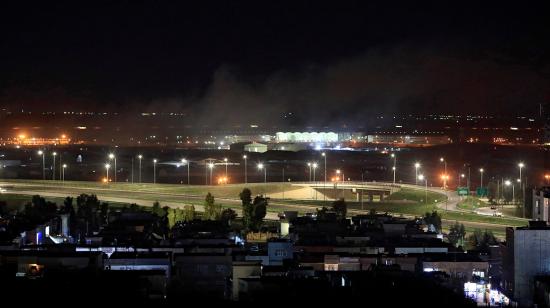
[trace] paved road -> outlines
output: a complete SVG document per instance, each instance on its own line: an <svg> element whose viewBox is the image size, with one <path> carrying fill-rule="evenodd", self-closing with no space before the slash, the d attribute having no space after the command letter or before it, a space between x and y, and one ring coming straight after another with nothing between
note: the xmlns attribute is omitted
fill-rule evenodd
<svg viewBox="0 0 550 308"><path fill-rule="evenodd" d="M17 182L0 182L0 186L8 187L6 193L29 195L34 195L38 194L49 197L54 197L63 198L67 196L77 196L82 193L95 194L102 200L110 202L129 203L134 203L143 206L152 206L154 201L159 201L163 206L167 206L175 208L181 208L186 205L194 205L197 211L203 211L203 206L204 196L188 194L170 193L147 190L138 190L132 191L119 189L95 187L67 186L55 183L49 184L15 183ZM456 207L460 199L456 192L444 191L439 188L427 187L431 191L446 194L449 198L447 202L440 202L437 206L443 210L446 208L450 211L465 212L469 212ZM274 206L278 211L289 210L309 211L314 212L318 206L303 204L292 204L277 202L277 200L271 200L270 205ZM465 227L480 228L504 228L504 225L488 223L463 221ZM240 213L241 209L241 201L236 198L215 198ZM278 219L278 212L269 211L266 216L267 219ZM364 214L368 211L354 210L349 210L349 214ZM401 186L417 189L423 189L423 187L412 185L403 185ZM442 222L446 225L454 224L454 220L445 220ZM399 213L393 213L394 215L412 218L412 215L403 215Z"/></svg>

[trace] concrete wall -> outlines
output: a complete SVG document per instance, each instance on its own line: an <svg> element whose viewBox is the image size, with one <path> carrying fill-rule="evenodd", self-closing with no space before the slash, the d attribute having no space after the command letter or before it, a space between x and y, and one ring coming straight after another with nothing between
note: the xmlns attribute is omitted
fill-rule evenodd
<svg viewBox="0 0 550 308"><path fill-rule="evenodd" d="M514 299L518 301L521 305L531 305L534 292L534 276L543 274L550 275L550 229L524 229L516 229L514 233Z"/></svg>

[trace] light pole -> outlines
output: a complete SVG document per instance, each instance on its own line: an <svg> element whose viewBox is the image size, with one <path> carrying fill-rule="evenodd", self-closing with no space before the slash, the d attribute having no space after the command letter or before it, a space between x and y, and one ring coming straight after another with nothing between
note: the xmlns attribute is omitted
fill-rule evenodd
<svg viewBox="0 0 550 308"><path fill-rule="evenodd" d="M224 158L225 168L225 176L227 179L228 173L228 159L226 158Z"/></svg>
<svg viewBox="0 0 550 308"><path fill-rule="evenodd" d="M140 154L138 155L139 163L139 183L142 183L142 160L143 156Z"/></svg>
<svg viewBox="0 0 550 308"><path fill-rule="evenodd" d="M109 181L109 172L110 164L108 163L105 164L106 174L106 182L108 185Z"/></svg>
<svg viewBox="0 0 550 308"><path fill-rule="evenodd" d="M461 185L461 179L464 178L465 178L465 174L460 174L458 177L458 187L462 186Z"/></svg>
<svg viewBox="0 0 550 308"><path fill-rule="evenodd" d="M518 164L519 170L519 183L521 191L522 191L523 213L522 217L525 218L525 183L522 178L522 168L526 166L523 164L525 163L521 162Z"/></svg>
<svg viewBox="0 0 550 308"><path fill-rule="evenodd" d="M312 165L313 171L313 182L317 181L316 180L316 169L318 166L318 165L315 161ZM315 199L317 199L317 191L315 188Z"/></svg>
<svg viewBox="0 0 550 308"><path fill-rule="evenodd" d="M210 172L210 185L212 185L212 174L214 166L215 166L214 163L210 162L208 165Z"/></svg>
<svg viewBox="0 0 550 308"><path fill-rule="evenodd" d="M62 181L64 184L65 176L65 170L67 167L66 163L65 165L64 163L62 166Z"/></svg>
<svg viewBox="0 0 550 308"><path fill-rule="evenodd" d="M397 157L393 152L391 155L391 158L393 158L393 165L392 169L393 171L393 183L395 186L396 176L396 161Z"/></svg>
<svg viewBox="0 0 550 308"><path fill-rule="evenodd" d="M521 181L518 178L517 181L519 186L518 187L519 187L519 189L522 189L522 184ZM518 199L520 199L518 198ZM520 201L518 200L518 201ZM518 203L520 203L518 202Z"/></svg>
<svg viewBox="0 0 550 308"><path fill-rule="evenodd" d="M156 169L157 159L153 159L153 183L156 184Z"/></svg>
<svg viewBox="0 0 550 308"><path fill-rule="evenodd" d="M308 176L309 182L311 182L311 168L312 164L309 162L308 161L307 165L309 169Z"/></svg>
<svg viewBox="0 0 550 308"><path fill-rule="evenodd" d="M265 167L263 163L259 163L257 166L259 170L264 170L264 195L267 195L266 191L267 189L266 185L267 183L267 170L266 165Z"/></svg>
<svg viewBox="0 0 550 308"><path fill-rule="evenodd" d="M344 192L344 179L345 181L344 177L344 173L339 169L337 169L336 172L338 175L338 180L340 180L340 174L342 174L342 198L344 198L345 197Z"/></svg>
<svg viewBox="0 0 550 308"><path fill-rule="evenodd" d="M544 177L546 180L546 184L549 185L550 177L550 175L549 174L545 174Z"/></svg>
<svg viewBox="0 0 550 308"><path fill-rule="evenodd" d="M483 189L483 177L484 169L482 168L479 169L480 175L480 188Z"/></svg>
<svg viewBox="0 0 550 308"><path fill-rule="evenodd" d="M247 155L243 155L243 158L245 162L244 165L245 180L245 184L247 184Z"/></svg>
<svg viewBox="0 0 550 308"><path fill-rule="evenodd" d="M446 160L442 157L441 156L440 161L444 163L444 177L445 175L444 179L443 188L445 191L447 187L447 179L446 181L447 175L447 164Z"/></svg>
<svg viewBox="0 0 550 308"><path fill-rule="evenodd" d="M419 162L417 162L414 164L415 170L415 185L418 185L418 171L420 167L421 166Z"/></svg>
<svg viewBox="0 0 550 308"><path fill-rule="evenodd" d="M512 203L514 203L515 197L514 187L513 183L509 180L507 180L503 183L507 186L510 186L511 184L512 188Z"/></svg>
<svg viewBox="0 0 550 308"><path fill-rule="evenodd" d="M110 153L108 156L110 160L114 160L114 181L116 184L117 180L117 164L116 155L115 157L114 153Z"/></svg>
<svg viewBox="0 0 550 308"><path fill-rule="evenodd" d="M45 180L45 152L41 150L39 150L37 154L42 156L42 166L43 180Z"/></svg>
<svg viewBox="0 0 550 308"><path fill-rule="evenodd" d="M187 185L190 185L190 161L187 160L187 159L183 159L181 160L182 164L187 164Z"/></svg>
<svg viewBox="0 0 550 308"><path fill-rule="evenodd" d="M311 166L313 170L313 182L317 181L316 180L316 174L315 176L316 169L318 166L318 165L316 162L311 165Z"/></svg>
<svg viewBox="0 0 550 308"><path fill-rule="evenodd" d="M327 167L326 153L324 151L321 155L323 156L324 160L324 181L323 190L325 190L326 189L327 173L326 169ZM326 194L325 192L323 193L324 201L326 201Z"/></svg>
<svg viewBox="0 0 550 308"><path fill-rule="evenodd" d="M519 162L521 163L518 163L519 171L519 177L521 183L522 181L522 168L525 166L523 162Z"/></svg>
<svg viewBox="0 0 550 308"><path fill-rule="evenodd" d="M53 157L53 163L52 176L52 180L56 180L55 179L56 160L57 152L54 152L52 153Z"/></svg>
<svg viewBox="0 0 550 308"><path fill-rule="evenodd" d="M425 203L427 206L428 202L427 185L427 177L426 177L422 174L421 173L418 177L419 180L422 181L424 180L425 182Z"/></svg>

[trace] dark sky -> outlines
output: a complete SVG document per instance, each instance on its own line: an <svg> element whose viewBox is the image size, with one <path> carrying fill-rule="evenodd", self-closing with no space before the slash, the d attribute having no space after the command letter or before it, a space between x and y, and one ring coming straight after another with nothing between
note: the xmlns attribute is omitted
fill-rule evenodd
<svg viewBox="0 0 550 308"><path fill-rule="evenodd" d="M197 120L222 121L281 116L284 112L292 112L299 117L321 121L342 120L360 121L363 116L381 113L507 113L534 114L539 103L550 100L550 11L540 2L465 2L436 1L432 3L412 1L349 2L289 1L194 1L81 1L41 3L15 1L0 4L0 105L14 109L46 110L151 111L187 111Z"/></svg>

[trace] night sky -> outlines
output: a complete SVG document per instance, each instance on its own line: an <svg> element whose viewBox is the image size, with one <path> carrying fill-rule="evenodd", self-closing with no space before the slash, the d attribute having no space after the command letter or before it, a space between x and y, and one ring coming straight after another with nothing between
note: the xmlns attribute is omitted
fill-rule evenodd
<svg viewBox="0 0 550 308"><path fill-rule="evenodd" d="M387 113L536 114L539 103L550 101L550 11L539 2L492 3L460 2L433 4L423 4L386 1L368 3L335 1L331 4L320 4L316 1L229 1L223 2L191 1L112 1L35 3L14 0L17 4L0 3L0 106L16 110L80 110L134 112L151 111L186 112L193 115L194 121L235 121L279 117L288 112L299 122L360 121L366 115Z"/></svg>

